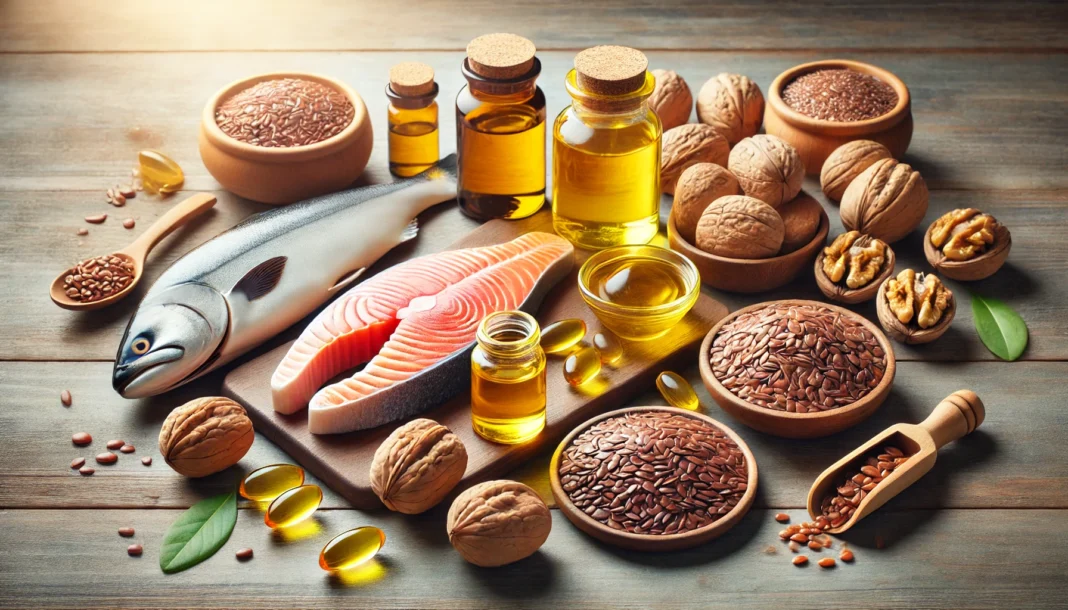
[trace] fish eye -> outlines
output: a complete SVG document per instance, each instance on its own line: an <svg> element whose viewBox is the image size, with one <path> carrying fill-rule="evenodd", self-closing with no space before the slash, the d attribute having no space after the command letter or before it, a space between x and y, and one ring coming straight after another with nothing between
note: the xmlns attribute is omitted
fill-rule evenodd
<svg viewBox="0 0 1068 610"><path fill-rule="evenodd" d="M135 340L131 346L131 350L134 354L138 355L142 355L146 353L152 345L148 339L142 337Z"/></svg>

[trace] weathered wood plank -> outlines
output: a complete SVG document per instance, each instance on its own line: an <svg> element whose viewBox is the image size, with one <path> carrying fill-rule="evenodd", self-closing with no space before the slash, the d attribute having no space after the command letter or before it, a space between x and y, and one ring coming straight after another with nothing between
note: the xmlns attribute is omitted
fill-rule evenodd
<svg viewBox="0 0 1068 610"><path fill-rule="evenodd" d="M693 550L645 555L607 547L580 533L556 510L547 543L532 557L502 568L484 569L467 564L446 541L444 510L413 518L396 515L366 515L353 510L320 511L300 534L271 535L258 510L242 510L230 540L213 558L178 575L162 575L158 566L160 541L177 510L0 511L0 607L76 608L407 608L542 607L565 608L939 608L1063 607L1063 575L1068 566L1068 551L1058 533L1068 526L1068 510L898 511L888 505L845 536L857 559L830 570L789 565L792 555L775 535L781 527L768 511L754 510L726 536ZM330 536L360 525L377 525L387 533L386 546L373 563L342 577L328 575L317 566L317 555ZM124 548L132 541L118 536L116 530L127 525L137 529L133 540L144 545L144 556L130 559ZM249 562L236 562L233 552L248 545L256 556ZM838 552L807 552L811 560ZM876 536L884 538L887 548L874 549Z"/></svg>
<svg viewBox="0 0 1068 610"><path fill-rule="evenodd" d="M736 430L753 449L762 475L757 507L803 507L809 485L826 466L892 423L922 421L943 397L960 388L973 388L987 403L987 419L980 431L944 449L934 470L896 500L900 508L1068 508L1068 465L1062 457L1060 434L1068 425L1068 416L1054 394L1068 371L1068 363L978 364L909 363L900 365L894 389L884 406L869 420L846 432L821 440L789 441L752 431L722 412L709 398L694 367L684 372L698 390L705 412ZM222 377L214 375L171 394L151 400L127 401L117 396L109 386L109 363L14 363L0 363L0 426L8 442L0 444L0 508L185 507L204 495L232 489L246 472L268 464L293 460L260 435L238 467L202 480L186 480L172 471L161 459L156 445L160 425L171 409L194 397L216 394ZM93 458L112 438L120 438L138 447L135 455L122 455L115 466L98 466L94 477L82 477L68 467L74 457ZM549 495L545 482L550 450L513 473ZM81 430L94 435L94 445L82 449L71 444L70 435ZM652 386L629 404L665 404ZM71 389L75 403L69 408L61 407L58 397L63 388ZM329 491L325 506L348 507L346 502ZM138 459L151 454L156 462L146 469ZM559 374L559 361L550 362L551 374Z"/></svg>
<svg viewBox="0 0 1068 610"><path fill-rule="evenodd" d="M877 48L1065 48L1065 42L1058 26L1068 18L1062 4L1054 2L924 2L913 0L877 5L844 1L796 2L785 0L738 3L724 1L621 2L617 1L565 2L408 1L389 4L389 10L372 1L336 3L263 3L250 0L219 2L192 0L178 6L158 0L117 4L77 0L51 0L10 2L0 12L0 50L26 52L85 51L252 50L290 50L463 49L472 37L495 31L515 31L533 39L540 48L574 48L600 43L626 44L635 47L676 49Z"/></svg>
<svg viewBox="0 0 1068 610"><path fill-rule="evenodd" d="M230 81L257 73L288 70L321 72L341 78L363 94L375 127L376 143L367 180L386 181L385 88L389 65L402 60L423 60L434 67L440 87L442 154L455 150L453 98L465 83L459 70L462 52L315 53L3 55L0 60L4 86L0 93L0 114L6 127L0 133L0 191L59 190L102 191L127 177L137 149L156 147L175 157L187 172L187 190L215 190L219 187L200 163L195 141L202 108L211 94ZM1067 123L1061 119L1068 100L1068 54L1036 55L968 54L903 55L884 53L849 53L851 58L872 62L898 73L911 87L916 126L909 157L933 189L1064 189L1068 184ZM650 52L651 66L677 69L695 91L710 77L722 70L747 74L765 89L780 72L798 63L828 57L823 51L777 53L733 53ZM572 65L574 52L544 52L541 82L552 117L570 103L562 82ZM89 200L104 202L93 193Z"/></svg>

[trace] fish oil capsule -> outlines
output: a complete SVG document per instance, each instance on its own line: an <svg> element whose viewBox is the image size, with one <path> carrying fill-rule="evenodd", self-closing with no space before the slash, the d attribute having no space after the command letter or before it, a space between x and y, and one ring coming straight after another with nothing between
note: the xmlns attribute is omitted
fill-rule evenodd
<svg viewBox="0 0 1068 610"><path fill-rule="evenodd" d="M389 84L386 89L386 95L390 102L388 106L388 135L390 171L397 176L410 177L430 168L439 158L438 106L435 100L438 93L438 86L434 79L434 73L432 67L420 62L404 62L391 67L389 74Z"/></svg>
<svg viewBox="0 0 1068 610"><path fill-rule="evenodd" d="M300 523L312 515L318 508L323 498L322 490L316 485L304 485L289 490L281 494L270 504L265 515L265 524L272 528L284 528Z"/></svg>
<svg viewBox="0 0 1068 610"><path fill-rule="evenodd" d="M593 347L585 347L568 356L564 364L564 376L568 383L573 386L582 385L597 375L601 369L601 359L597 349Z"/></svg>
<svg viewBox="0 0 1068 610"><path fill-rule="evenodd" d="M602 330L594 335L592 342L594 347L598 350L602 364L609 365L617 364L622 359L623 353L623 349L621 341L612 333L606 330Z"/></svg>
<svg viewBox="0 0 1068 610"><path fill-rule="evenodd" d="M375 556L385 544L386 536L381 529L371 526L364 526L347 531L331 539L322 549L319 559L319 566L328 571L349 569L361 565Z"/></svg>
<svg viewBox="0 0 1068 610"><path fill-rule="evenodd" d="M558 354L567 352L585 337L587 329L584 320L573 318L556 322L543 329L541 335L541 346L544 352L551 354Z"/></svg>
<svg viewBox="0 0 1068 610"><path fill-rule="evenodd" d="M298 466L287 464L274 464L257 469L245 477L240 484L239 491L240 495L247 499L257 501L268 501L274 499L286 491L302 485L305 477L303 469Z"/></svg>
<svg viewBox="0 0 1068 610"><path fill-rule="evenodd" d="M184 182L184 174L180 166L171 158L156 150L145 150L138 153L139 169L143 187L150 192L164 194L176 192Z"/></svg>
<svg viewBox="0 0 1068 610"><path fill-rule="evenodd" d="M699 400L691 384L678 374L671 371L664 371L657 377L656 384L661 394L668 403L678 408L689 410L697 410L699 406Z"/></svg>

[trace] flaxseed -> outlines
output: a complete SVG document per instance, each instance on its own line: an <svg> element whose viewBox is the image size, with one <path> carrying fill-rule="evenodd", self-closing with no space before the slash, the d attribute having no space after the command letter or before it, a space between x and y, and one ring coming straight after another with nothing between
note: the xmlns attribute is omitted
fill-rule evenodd
<svg viewBox="0 0 1068 610"><path fill-rule="evenodd" d="M850 69L825 69L802 75L785 86L782 92L782 99L793 109L811 118L836 122L848 122L872 119L889 113L898 104L898 94L890 85L873 76Z"/></svg>
<svg viewBox="0 0 1068 610"><path fill-rule="evenodd" d="M352 122L355 112L352 102L341 92L329 86L309 80L288 78L260 82L234 95L220 104L215 113L216 123L225 134L239 141L256 146L272 148L305 146L325 140L340 133Z"/></svg>

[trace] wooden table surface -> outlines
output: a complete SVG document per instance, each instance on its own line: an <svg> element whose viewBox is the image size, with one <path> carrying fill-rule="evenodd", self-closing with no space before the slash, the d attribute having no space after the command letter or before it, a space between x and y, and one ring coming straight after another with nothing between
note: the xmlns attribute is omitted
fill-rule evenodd
<svg viewBox="0 0 1068 610"><path fill-rule="evenodd" d="M483 1L345 2L9 0L0 4L0 442L0 607L60 608L502 607L1064 607L1068 586L1068 464L1062 436L1068 426L1064 382L1068 375L1068 72L1067 4L1056 2L890 2L886 4L810 2L503 2ZM463 81L458 69L467 40L494 31L514 31L534 39L545 68L540 81L553 116L568 102L561 80L577 50L604 42L646 49L652 66L676 69L695 90L721 70L747 74L765 90L777 73L800 62L839 56L872 62L899 74L912 90L916 129L907 160L923 174L932 192L926 225L948 209L972 206L991 213L1011 228L1015 244L1007 265L993 278L967 286L949 281L961 305L949 333L929 347L897 348L899 371L893 392L875 416L850 431L816 441L786 441L748 430L712 404L693 366L688 370L708 413L738 430L756 454L762 476L755 509L728 536L691 551L648 555L616 550L587 538L553 510L554 530L540 553L495 571L467 565L446 541L444 507L417 517L355 510L330 491L311 526L283 535L270 533L257 506L243 505L231 541L214 557L187 572L165 577L157 566L162 533L182 509L209 495L230 490L247 470L288 458L261 436L238 467L202 480L186 480L165 466L155 446L159 425L173 406L219 390L220 373L153 400L124 401L110 387L111 359L136 297L108 310L80 315L58 309L47 300L47 284L65 264L123 246L185 193L210 190L220 198L215 211L169 238L151 258L145 287L179 255L263 207L224 192L203 167L195 146L202 104L218 87L248 74L278 70L305 70L337 76L362 93L374 120L377 143L364 182L387 182L384 85L391 63L418 59L434 66L441 86L442 153L454 149L452 99ZM920 421L944 395L964 386L976 390L987 404L987 420L978 432L944 449L931 473L845 536L858 559L831 571L793 567L771 515L783 511L800 520L809 482L836 458L891 423ZM973 328L968 289L1002 298L1020 312L1031 329L1030 345L1018 363L1000 362L981 345ZM127 179L138 149L156 147L176 157L188 174L182 195L163 201L142 195L117 210L104 203L104 189ZM384 528L389 541L373 567L332 578L317 567L317 552L331 535L365 523ZM440 250L475 225L452 208L427 213L420 238L389 258ZM135 444L138 452L86 478L67 468L72 457L93 455L112 437ZM819 295L809 275L770 295L742 296L708 291L733 309L766 298ZM918 232L896 246L901 265L924 267ZM546 455L512 475L545 490ZM130 559L116 529L134 526L145 556ZM804 188L829 207L833 235L842 230L836 214L810 178ZM89 450L72 447L69 435L84 429L97 439ZM79 238L84 216L103 212L110 218ZM256 551L251 563L235 562L234 551L247 545ZM631 404L662 404L652 387ZM63 388L74 393L73 407L59 404ZM126 216L139 221L135 232L120 226ZM151 468L135 458L154 455ZM856 309L874 319L873 306Z"/></svg>

